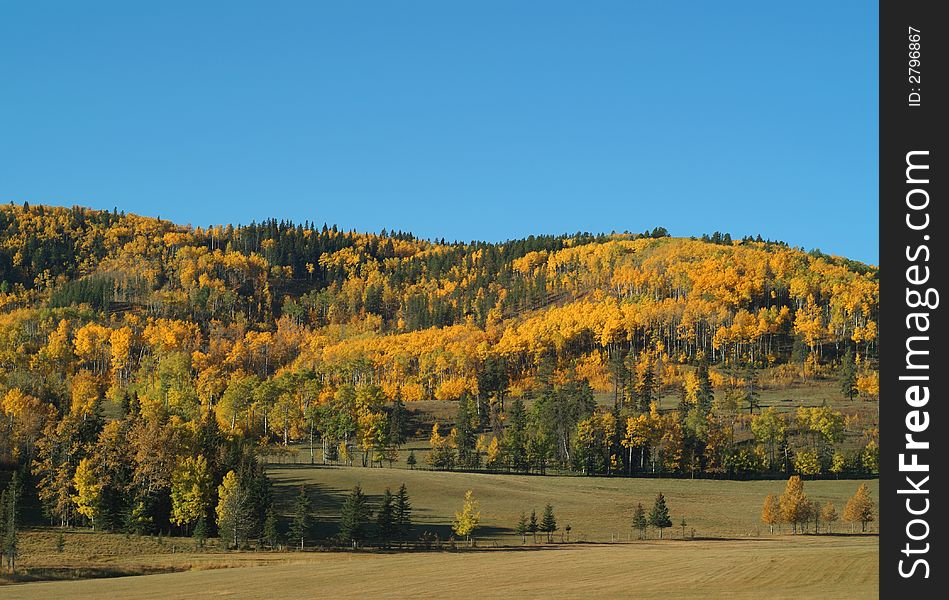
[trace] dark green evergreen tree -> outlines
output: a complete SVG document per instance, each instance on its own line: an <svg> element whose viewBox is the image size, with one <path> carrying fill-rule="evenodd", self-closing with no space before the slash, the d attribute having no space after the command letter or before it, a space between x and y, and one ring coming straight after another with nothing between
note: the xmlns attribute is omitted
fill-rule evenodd
<svg viewBox="0 0 949 600"><path fill-rule="evenodd" d="M378 529L379 538L385 548L388 548L390 541L396 537L399 529L396 520L396 498L391 492L389 488L386 488L377 515L376 522Z"/></svg>
<svg viewBox="0 0 949 600"><path fill-rule="evenodd" d="M510 468L516 471L526 471L529 466L527 454L528 436L528 422L527 413L522 399L518 397L512 401L507 417L507 424L503 432L501 443L504 455Z"/></svg>
<svg viewBox="0 0 949 600"><path fill-rule="evenodd" d="M540 531L546 534L548 543L552 541L552 535L558 528L552 505L548 504L545 507L544 513L540 525Z"/></svg>
<svg viewBox="0 0 949 600"><path fill-rule="evenodd" d="M455 440L457 448L458 462L459 466L463 469L469 469L478 467L478 454L476 448L476 437L472 425L471 413L468 398L464 397L459 400L458 410L455 421Z"/></svg>
<svg viewBox="0 0 949 600"><path fill-rule="evenodd" d="M341 510L339 539L357 549L360 542L367 538L367 529L371 515L371 511L368 505L368 500L361 490L361 486L357 484L345 500Z"/></svg>
<svg viewBox="0 0 949 600"><path fill-rule="evenodd" d="M206 517L202 515L196 522L192 535L196 548L200 550L204 548L208 537L207 522Z"/></svg>
<svg viewBox="0 0 949 600"><path fill-rule="evenodd" d="M713 386L711 381L707 362L703 359L700 363L697 372L697 376L699 383L699 387L697 395L697 407L701 410L703 415L708 415L712 410L714 399L714 395Z"/></svg>
<svg viewBox="0 0 949 600"><path fill-rule="evenodd" d="M292 518L288 535L295 545L298 540L300 549L304 550L305 538L309 528L311 507L309 497L306 491L305 485L302 485L294 505Z"/></svg>
<svg viewBox="0 0 949 600"><path fill-rule="evenodd" d="M272 505L268 508L263 525L263 535L264 543L271 549L277 548L279 541L279 533L277 527L277 519Z"/></svg>
<svg viewBox="0 0 949 600"><path fill-rule="evenodd" d="M744 370L743 376L745 384L744 397L744 402L749 411L749 414L754 414L755 410L760 408L759 391L758 393L759 386L757 369L753 362L749 361Z"/></svg>
<svg viewBox="0 0 949 600"><path fill-rule="evenodd" d="M841 359L839 373L840 389L842 394L852 401L857 392L857 386L856 388L857 378L856 367L854 355L850 347L848 347L846 352Z"/></svg>
<svg viewBox="0 0 949 600"><path fill-rule="evenodd" d="M633 516L632 524L633 528L637 529L639 533L639 539L644 539L646 530L648 523L645 511L642 503L638 503Z"/></svg>
<svg viewBox="0 0 949 600"><path fill-rule="evenodd" d="M651 403L658 399L658 384L653 363L649 362L640 372L635 387L635 392L638 399L640 412L648 414Z"/></svg>
<svg viewBox="0 0 949 600"><path fill-rule="evenodd" d="M659 537L661 540L663 529L673 526L663 494L660 492L656 498L654 506L649 516L649 524L659 530Z"/></svg>
<svg viewBox="0 0 949 600"><path fill-rule="evenodd" d="M19 500L21 492L19 474L15 471L4 493L4 497L0 507L2 514L0 521L3 529L0 544L3 548L1 554L5 557L11 573L15 572L19 539L18 532Z"/></svg>
<svg viewBox="0 0 949 600"><path fill-rule="evenodd" d="M398 536L400 540L406 539L411 528L412 524L412 507L405 483L401 484L396 496L394 512Z"/></svg>
<svg viewBox="0 0 949 600"><path fill-rule="evenodd" d="M529 525L527 519L524 512L521 512L518 522L515 526L514 530L516 534L522 536L522 543L526 543L526 535L529 531Z"/></svg>
<svg viewBox="0 0 949 600"><path fill-rule="evenodd" d="M397 394L392 405L389 416L389 424L388 443L393 446L401 446L405 441L405 406L399 394Z"/></svg>
<svg viewBox="0 0 949 600"><path fill-rule="evenodd" d="M533 538L533 542L536 543L536 534L540 529L538 521L535 510L532 510L528 524L528 531L532 534Z"/></svg>

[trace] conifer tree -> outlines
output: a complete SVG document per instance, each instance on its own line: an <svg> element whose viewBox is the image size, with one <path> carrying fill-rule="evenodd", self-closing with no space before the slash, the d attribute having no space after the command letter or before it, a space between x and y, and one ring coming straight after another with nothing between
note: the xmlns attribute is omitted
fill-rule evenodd
<svg viewBox="0 0 949 600"><path fill-rule="evenodd" d="M390 409L388 443L397 447L402 445L405 441L405 435L404 431L405 425L405 406L402 400L401 395L397 394Z"/></svg>
<svg viewBox="0 0 949 600"><path fill-rule="evenodd" d="M654 506L649 516L649 524L659 530L659 538L662 539L662 533L664 528L672 527L672 523L668 509L663 495L660 491L656 498Z"/></svg>
<svg viewBox="0 0 949 600"><path fill-rule="evenodd" d="M527 519L523 510L520 514L519 520L515 526L514 530L516 534L521 536L522 540L522 544L526 542L526 535L529 531L529 527Z"/></svg>
<svg viewBox="0 0 949 600"><path fill-rule="evenodd" d="M699 383L699 387L697 391L697 406L701 411L703 415L708 415L712 410L714 399L714 393L707 362L703 358L697 371L697 376Z"/></svg>
<svg viewBox="0 0 949 600"><path fill-rule="evenodd" d="M288 535L294 544L299 540L299 549L304 549L306 535L309 528L311 508L310 500L305 485L301 485L300 492L297 497L294 504L292 518Z"/></svg>
<svg viewBox="0 0 949 600"><path fill-rule="evenodd" d="M558 528L552 505L546 504L540 527L540 531L546 533L548 543L552 542L552 535Z"/></svg>
<svg viewBox="0 0 949 600"><path fill-rule="evenodd" d="M749 361L745 368L743 376L745 382L744 399L745 404L749 411L749 414L754 414L755 410L760 408L759 391L758 393L759 386L757 370L753 362Z"/></svg>
<svg viewBox="0 0 949 600"><path fill-rule="evenodd" d="M390 541L398 535L399 528L396 519L396 497L391 492L389 488L386 488L377 514L376 520L379 536L384 548L388 548Z"/></svg>
<svg viewBox="0 0 949 600"><path fill-rule="evenodd" d="M367 498L363 493L360 485L356 484L342 506L341 512L339 537L342 541L351 544L353 548L357 548L360 542L366 539L367 527L371 514Z"/></svg>
<svg viewBox="0 0 949 600"><path fill-rule="evenodd" d="M639 369L635 388L635 392L639 403L639 409L641 413L648 413L650 409L650 405L657 399L658 385L653 361L647 356L642 359Z"/></svg>
<svg viewBox="0 0 949 600"><path fill-rule="evenodd" d="M846 353L842 356L839 372L840 389L842 394L852 401L857 392L857 376L854 355L851 348L848 346Z"/></svg>
<svg viewBox="0 0 949 600"><path fill-rule="evenodd" d="M198 550L204 549L208 535L206 517L203 515L198 518L192 533L192 538L194 539L195 545Z"/></svg>
<svg viewBox="0 0 949 600"><path fill-rule="evenodd" d="M646 530L648 523L645 511L642 503L638 503L633 515L632 526L639 531L639 540L644 539Z"/></svg>
<svg viewBox="0 0 949 600"><path fill-rule="evenodd" d="M400 540L405 540L412 526L412 521L411 517L412 507L408 493L404 482L400 487L396 495L394 512L398 535Z"/></svg>
<svg viewBox="0 0 949 600"><path fill-rule="evenodd" d="M530 517L528 524L528 530L532 535L534 544L536 542L536 535L539 530L539 525L535 510L532 509Z"/></svg>
<svg viewBox="0 0 949 600"><path fill-rule="evenodd" d="M0 533L0 558L5 557L11 573L15 572L18 553L18 518L20 489L19 474L15 471L10 481L0 500L0 525L2 529Z"/></svg>

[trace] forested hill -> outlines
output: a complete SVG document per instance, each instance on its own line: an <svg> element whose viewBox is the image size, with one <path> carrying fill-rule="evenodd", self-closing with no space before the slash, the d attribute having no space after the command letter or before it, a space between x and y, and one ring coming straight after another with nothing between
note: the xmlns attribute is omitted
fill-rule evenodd
<svg viewBox="0 0 949 600"><path fill-rule="evenodd" d="M767 371L771 382L807 380L843 370L843 397L877 397L877 268L776 243L715 235L701 239L671 238L660 228L644 234L543 236L497 244L428 242L404 233L363 234L322 226L281 222L199 229L150 218L89 209L7 205L0 207L0 473L18 470L36 491L49 517L68 524L77 516L111 528L124 518L135 531L164 530L170 523L193 524L200 514L177 514L174 487L199 476L211 494L231 469L252 489L262 480L253 449L320 439L323 460L349 460L361 449L364 465L394 459L408 434L404 407L417 401L455 402L454 429L431 432L429 462L434 468L478 467L541 472L550 465L595 474L702 471L730 475L789 472L807 473L876 472L873 416L802 407L796 424L797 445L788 447L791 421L771 408L743 421L743 405L755 413L759 372ZM658 406L671 392L682 398L676 409Z"/></svg>
<svg viewBox="0 0 949 600"><path fill-rule="evenodd" d="M876 355L877 268L767 242L669 238L660 228L649 234L542 236L496 244L427 242L404 233L363 234L315 225L272 221L247 226L185 227L157 219L90 209L7 205L0 208L0 345L4 377L43 393L60 407L68 399L67 382L78 371L88 372L104 393L133 388L146 399L155 395L152 366L176 358L179 380L189 380L179 406L166 407L193 416L202 402L211 405L234 377L252 375L263 381L288 370L315 370L325 384L372 382L405 399L448 398L477 393L486 367L502 361L509 383L529 382L540 359L554 357L557 369L580 372L595 388L610 389L610 358L645 353L670 363L748 361L769 365L796 359L831 360L849 346L868 358Z"/></svg>

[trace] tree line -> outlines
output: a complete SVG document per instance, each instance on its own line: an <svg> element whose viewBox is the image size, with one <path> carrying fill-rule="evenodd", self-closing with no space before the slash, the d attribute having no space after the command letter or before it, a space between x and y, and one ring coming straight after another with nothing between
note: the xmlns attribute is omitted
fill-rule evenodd
<svg viewBox="0 0 949 600"><path fill-rule="evenodd" d="M774 527L783 524L790 525L793 533L805 533L812 524L814 534L819 534L822 523L826 533L831 533L834 524L840 517L833 502L828 502L822 506L808 497L804 490L804 481L798 476L793 476L788 479L785 491L780 495L768 494L764 501L761 514L761 521L769 526L770 533L774 534ZM851 523L851 533L858 522L862 533L866 531L867 525L875 519L876 505L871 496L867 484L861 484L847 503L843 515L844 520Z"/></svg>

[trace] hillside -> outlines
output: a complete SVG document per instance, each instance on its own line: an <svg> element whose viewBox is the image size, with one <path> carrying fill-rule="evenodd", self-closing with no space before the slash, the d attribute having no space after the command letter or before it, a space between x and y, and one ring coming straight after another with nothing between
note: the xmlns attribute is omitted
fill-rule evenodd
<svg viewBox="0 0 949 600"><path fill-rule="evenodd" d="M644 234L541 236L500 243L426 241L403 232L357 233L323 225L280 222L198 228L117 212L10 204L0 208L0 465L30 479L49 518L58 522L93 521L107 528L126 526L146 530L193 527L200 514L212 521L218 483L230 469L266 481L252 466L256 447L308 442L319 447L319 460L369 466L399 459L399 449L409 436L413 402L451 402L454 419L427 432L429 467L542 473L554 468L590 475L703 474L730 477L875 473L876 413L815 406L788 411L760 410L761 388L840 379L841 398L877 401L877 268L772 242L715 235L698 239L670 238L660 228ZM197 509L183 513L173 498L173 486L193 476L209 491ZM267 488L263 482L258 508L265 511ZM679 397L674 408L660 398Z"/></svg>

